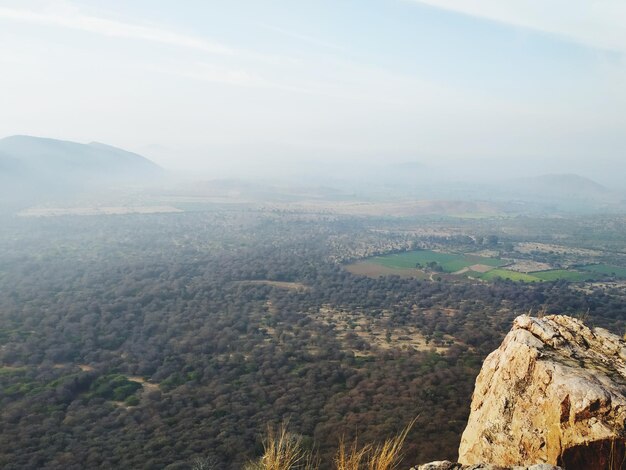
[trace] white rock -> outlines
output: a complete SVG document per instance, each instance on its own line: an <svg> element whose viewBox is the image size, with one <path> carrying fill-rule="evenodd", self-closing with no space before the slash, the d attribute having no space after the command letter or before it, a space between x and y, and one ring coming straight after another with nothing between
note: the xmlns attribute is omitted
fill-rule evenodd
<svg viewBox="0 0 626 470"><path fill-rule="evenodd" d="M557 315L538 318L523 316L517 318L512 329L499 348L488 356L477 379L468 424L463 434L459 452L459 461L469 466L485 462L502 466L529 466L533 470L542 470L554 467L539 464L563 465L569 470L588 470L610 468L612 462L617 468L626 454L625 444L626 440L626 343L620 338L601 328L591 330L579 320L570 317Z"/></svg>

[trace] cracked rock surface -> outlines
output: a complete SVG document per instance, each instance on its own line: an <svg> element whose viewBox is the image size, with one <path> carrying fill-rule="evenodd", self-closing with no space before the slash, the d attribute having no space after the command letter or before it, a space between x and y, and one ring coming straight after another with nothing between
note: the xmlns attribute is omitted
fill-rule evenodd
<svg viewBox="0 0 626 470"><path fill-rule="evenodd" d="M511 467L545 463L564 466L568 470L585 469L626 468L626 343L620 338L601 328L590 329L579 320L567 316L555 315L537 318L524 315L515 319L513 327L499 348L487 357L476 381L468 424L463 434L459 451L459 462L466 465L476 465L488 461L493 467L449 467L450 469ZM443 469L448 467L422 467L426 469Z"/></svg>
<svg viewBox="0 0 626 470"><path fill-rule="evenodd" d="M506 467L489 464L463 465L459 463L454 463L447 461L437 461L417 466L409 470L564 470L560 467L547 464L540 464L529 466L520 466Z"/></svg>

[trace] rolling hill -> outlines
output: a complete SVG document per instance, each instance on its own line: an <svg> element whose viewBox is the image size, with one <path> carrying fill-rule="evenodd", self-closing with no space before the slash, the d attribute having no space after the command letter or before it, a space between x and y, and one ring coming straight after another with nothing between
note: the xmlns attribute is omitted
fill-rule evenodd
<svg viewBox="0 0 626 470"><path fill-rule="evenodd" d="M140 155L97 142L87 144L44 138L18 135L0 139L0 196L14 198L30 197L38 195L59 194L82 190L99 189L114 185L142 185L157 180L165 174L164 170L149 160Z"/></svg>
<svg viewBox="0 0 626 470"><path fill-rule="evenodd" d="M604 196L609 193L609 189L589 178L576 174L547 174L534 177L518 178L508 182L509 188L525 192L533 191L568 198L572 197L579 198L585 198L591 196Z"/></svg>

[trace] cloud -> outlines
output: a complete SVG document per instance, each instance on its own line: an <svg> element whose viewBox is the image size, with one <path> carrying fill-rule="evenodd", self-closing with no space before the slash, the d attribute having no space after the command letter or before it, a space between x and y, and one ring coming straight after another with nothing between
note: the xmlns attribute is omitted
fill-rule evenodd
<svg viewBox="0 0 626 470"><path fill-rule="evenodd" d="M224 55L233 55L239 52L227 46L204 39L182 34L158 27L133 24L67 11L62 14L50 12L41 13L29 10L0 7L0 19L23 22L74 29L107 36L143 40L202 51L213 54Z"/></svg>
<svg viewBox="0 0 626 470"><path fill-rule="evenodd" d="M268 86L268 82L257 75L244 70L218 66L214 64L196 63L186 67L158 68L153 69L158 72L190 79L231 85L251 87L257 87Z"/></svg>
<svg viewBox="0 0 626 470"><path fill-rule="evenodd" d="M274 26L262 23L258 23L260 27L265 29L300 41L314 46L330 49L337 51L345 51L345 48L329 42L321 40L315 37L299 33Z"/></svg>
<svg viewBox="0 0 626 470"><path fill-rule="evenodd" d="M626 52L626 28L623 23L626 16L626 3L622 0L473 0L412 0L419 3L476 17L555 35L570 41L593 47L622 52Z"/></svg>
<svg viewBox="0 0 626 470"><path fill-rule="evenodd" d="M187 34L173 31L158 25L149 25L116 20L81 12L71 2L43 3L47 7L39 10L0 6L0 20L76 30L104 36L154 42L198 51L222 57L226 61L218 60L189 62L186 58L176 60L168 66L158 63L146 67L152 71L193 80L251 88L273 89L294 93L353 100L372 99L368 90L358 92L352 89L354 80L364 75L368 76L374 72L368 70L355 72L344 60L330 56L324 57L324 68L317 63L281 55L263 54L253 50L238 49ZM296 37L300 40L318 46L332 49L337 47L308 36L299 35L285 30L267 27L277 33ZM323 77L315 75L320 69L329 71ZM351 82L351 86L345 90L345 81Z"/></svg>

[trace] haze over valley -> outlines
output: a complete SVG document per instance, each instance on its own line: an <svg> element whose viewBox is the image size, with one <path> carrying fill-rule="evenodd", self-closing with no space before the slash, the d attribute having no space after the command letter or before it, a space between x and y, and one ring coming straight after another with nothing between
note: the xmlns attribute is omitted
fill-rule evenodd
<svg viewBox="0 0 626 470"><path fill-rule="evenodd" d="M0 448L1 469L338 470L458 470L490 468L617 470L626 457L624 360L626 320L626 37L622 23L626 7L616 0L593 3L466 0L233 1L7 0L0 2Z"/></svg>
<svg viewBox="0 0 626 470"><path fill-rule="evenodd" d="M228 178L200 178L168 171L143 156L101 143L84 144L47 138L24 136L11 136L0 140L0 164L3 182L0 195L6 208L41 209L52 204L57 209L88 205L96 207L114 203L121 205L170 203L187 198L201 203L274 204L284 208L293 207L342 212L357 204L369 204L376 212L385 210L374 208L377 202L399 206L423 205L425 213L441 210L458 213L475 211L493 214L498 211L513 214L562 211L567 213L623 211L626 203L626 191L605 186L587 177L571 173L545 174L515 178L492 174L475 177L469 172L463 177L456 168L447 172L416 162L355 167L352 174L327 171L320 167L310 174L304 166L286 175L279 166L273 175L252 177L244 175Z"/></svg>

